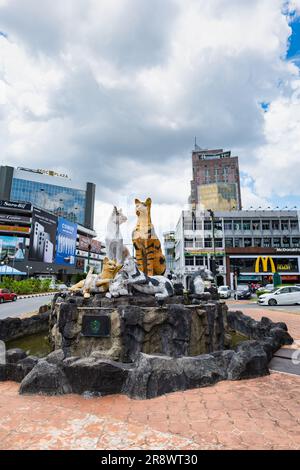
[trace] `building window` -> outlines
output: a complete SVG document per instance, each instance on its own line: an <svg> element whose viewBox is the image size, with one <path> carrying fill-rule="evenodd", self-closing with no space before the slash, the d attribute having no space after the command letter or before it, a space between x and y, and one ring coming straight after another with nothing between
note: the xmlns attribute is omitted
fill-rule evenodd
<svg viewBox="0 0 300 470"><path fill-rule="evenodd" d="M254 247L261 247L262 245L262 239L260 238L254 238Z"/></svg>
<svg viewBox="0 0 300 470"><path fill-rule="evenodd" d="M193 226L192 221L184 221L184 230L193 230Z"/></svg>
<svg viewBox="0 0 300 470"><path fill-rule="evenodd" d="M269 220L265 220L265 222L263 219L262 224L262 230L270 230L270 222Z"/></svg>
<svg viewBox="0 0 300 470"><path fill-rule="evenodd" d="M212 226L211 227L211 222L209 221L204 221L204 230L209 231L211 230Z"/></svg>
<svg viewBox="0 0 300 470"><path fill-rule="evenodd" d="M243 247L243 239L241 238L235 238L234 243L234 247Z"/></svg>
<svg viewBox="0 0 300 470"><path fill-rule="evenodd" d="M212 239L210 238L205 238L204 243L204 247L209 248L213 247L212 246Z"/></svg>
<svg viewBox="0 0 300 470"><path fill-rule="evenodd" d="M194 257L185 257L185 265L188 266L194 266Z"/></svg>
<svg viewBox="0 0 300 470"><path fill-rule="evenodd" d="M284 248L285 247L290 247L290 238L285 236L284 235L282 242L283 241Z"/></svg>
<svg viewBox="0 0 300 470"><path fill-rule="evenodd" d="M224 229L226 230L230 230L231 232L232 228L232 221L230 220L226 220L228 221L224 221Z"/></svg>
<svg viewBox="0 0 300 470"><path fill-rule="evenodd" d="M250 238L245 238L244 241L244 246L247 247L251 247L252 245L252 239Z"/></svg>
<svg viewBox="0 0 300 470"><path fill-rule="evenodd" d="M184 241L184 246L188 248L189 247L193 247L193 239L191 238L192 239L185 238Z"/></svg>
<svg viewBox="0 0 300 470"><path fill-rule="evenodd" d="M282 220L281 223L281 229L284 230L289 230L289 225L288 220Z"/></svg>
<svg viewBox="0 0 300 470"><path fill-rule="evenodd" d="M216 260L216 264L219 266L223 266L224 265L224 261L222 257L218 257Z"/></svg>
<svg viewBox="0 0 300 470"><path fill-rule="evenodd" d="M196 266L203 266L204 264L204 260L203 256L195 256L195 262Z"/></svg>
<svg viewBox="0 0 300 470"><path fill-rule="evenodd" d="M300 238L296 237L298 238L294 238L293 236L292 241L292 247L294 247L299 248L300 246Z"/></svg>
<svg viewBox="0 0 300 470"><path fill-rule="evenodd" d="M196 237L195 242L195 247L198 248L202 248L203 246L203 240L202 238Z"/></svg>
<svg viewBox="0 0 300 470"><path fill-rule="evenodd" d="M242 226L241 220L234 220L234 230L241 230Z"/></svg>
<svg viewBox="0 0 300 470"><path fill-rule="evenodd" d="M215 247L220 248L224 247L223 246L223 242L222 238L216 238L215 241Z"/></svg>
<svg viewBox="0 0 300 470"><path fill-rule="evenodd" d="M291 220L290 223L292 232L293 231L298 231L299 229L299 227L298 220Z"/></svg>
<svg viewBox="0 0 300 470"><path fill-rule="evenodd" d="M243 230L245 231L249 231L250 229L250 220L244 220L243 223Z"/></svg>
<svg viewBox="0 0 300 470"><path fill-rule="evenodd" d="M252 230L255 231L259 231L260 229L260 221L252 221Z"/></svg>
<svg viewBox="0 0 300 470"><path fill-rule="evenodd" d="M271 238L264 238L263 241L263 246L266 247L271 247Z"/></svg>
<svg viewBox="0 0 300 470"><path fill-rule="evenodd" d="M279 221L280 220L272 220L272 230L279 230L279 225L280 227Z"/></svg>
<svg viewBox="0 0 300 470"><path fill-rule="evenodd" d="M233 238L225 238L225 247L233 247Z"/></svg>
<svg viewBox="0 0 300 470"><path fill-rule="evenodd" d="M281 238L273 238L273 247L278 248L281 246Z"/></svg>
<svg viewBox="0 0 300 470"><path fill-rule="evenodd" d="M222 221L218 220L214 222L214 226L215 230L220 231L222 231Z"/></svg>

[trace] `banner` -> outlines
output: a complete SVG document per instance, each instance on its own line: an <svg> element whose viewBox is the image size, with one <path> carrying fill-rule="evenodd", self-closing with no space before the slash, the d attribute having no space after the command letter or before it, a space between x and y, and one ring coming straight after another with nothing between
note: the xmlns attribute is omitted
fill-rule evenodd
<svg viewBox="0 0 300 470"><path fill-rule="evenodd" d="M26 233L30 233L30 227L11 226L7 225L0 225L0 231L13 232Z"/></svg>
<svg viewBox="0 0 300 470"><path fill-rule="evenodd" d="M33 211L32 222L32 227L29 252L29 260L34 261L39 261L47 263L53 263L55 256L56 235L57 227L57 217L54 215L34 207Z"/></svg>
<svg viewBox="0 0 300 470"><path fill-rule="evenodd" d="M32 218L19 215L13 214L15 215L5 214L0 214L0 222L15 222L30 223Z"/></svg>
<svg viewBox="0 0 300 470"><path fill-rule="evenodd" d="M101 242L97 240L93 239L89 237L80 235L79 238L78 250L89 251L95 253L101 254Z"/></svg>
<svg viewBox="0 0 300 470"><path fill-rule="evenodd" d="M68 266L75 264L76 240L77 234L77 224L71 222L63 218L59 218L58 221L57 231L56 246L56 251L55 262L58 264Z"/></svg>
<svg viewBox="0 0 300 470"><path fill-rule="evenodd" d="M25 242L24 238L8 236L0 236L0 260L9 259L16 261L14 262L25 260Z"/></svg>
<svg viewBox="0 0 300 470"><path fill-rule="evenodd" d="M12 201L0 200L0 208L7 209L14 209L27 211L31 211L32 207L32 204L30 203L24 203Z"/></svg>

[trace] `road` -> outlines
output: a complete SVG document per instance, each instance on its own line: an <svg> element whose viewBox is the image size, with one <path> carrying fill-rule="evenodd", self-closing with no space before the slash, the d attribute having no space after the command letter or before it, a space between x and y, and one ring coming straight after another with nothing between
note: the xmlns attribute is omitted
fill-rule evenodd
<svg viewBox="0 0 300 470"><path fill-rule="evenodd" d="M19 299L15 302L7 302L0 304L0 319L8 317L17 317L23 314L38 311L39 307L49 303L53 297L53 293L52 295L43 296L39 297L35 297L24 299Z"/></svg>
<svg viewBox="0 0 300 470"><path fill-rule="evenodd" d="M271 311L284 312L298 314L300 315L300 305L288 305L272 306L268 306L257 304L257 302L255 302L247 300L240 300L236 301L232 299L228 299L230 300L226 300L226 305L227 304L229 308L236 308L234 309L243 308L250 308L256 310L261 310L263 309L267 311Z"/></svg>

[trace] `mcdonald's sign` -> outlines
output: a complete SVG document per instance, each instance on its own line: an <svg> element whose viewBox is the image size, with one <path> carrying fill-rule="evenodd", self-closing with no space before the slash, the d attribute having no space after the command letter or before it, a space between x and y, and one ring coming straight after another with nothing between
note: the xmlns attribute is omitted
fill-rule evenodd
<svg viewBox="0 0 300 470"><path fill-rule="evenodd" d="M262 256L258 256L255 263L255 271L256 273L265 272L270 272L275 273L276 271L275 265L273 260L272 257L268 256L264 257ZM262 270L261 272L260 267L262 264ZM270 269L268 269L268 266L270 266Z"/></svg>

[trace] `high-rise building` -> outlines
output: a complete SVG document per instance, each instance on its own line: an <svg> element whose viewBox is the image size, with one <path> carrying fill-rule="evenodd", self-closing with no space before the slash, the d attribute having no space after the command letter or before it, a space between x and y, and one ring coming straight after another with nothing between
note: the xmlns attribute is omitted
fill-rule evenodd
<svg viewBox="0 0 300 470"><path fill-rule="evenodd" d="M190 203L199 205L201 209L206 210L210 209L215 210L241 210L241 204L240 181L238 156L231 157L231 151L223 151L223 149L201 149L195 143L195 148L192 152L192 156L193 178L191 182L191 190Z"/></svg>
<svg viewBox="0 0 300 470"><path fill-rule="evenodd" d="M59 174L53 171L41 170L33 170L25 168L15 168L8 166L0 166L0 200L8 200L20 202L26 202L74 222L93 230L94 220L95 184L88 182L82 185L76 185L65 175Z"/></svg>
<svg viewBox="0 0 300 470"><path fill-rule="evenodd" d="M175 252L175 232L173 231L163 232L164 244L164 249L166 261L166 271L168 274L172 271L174 270Z"/></svg>

